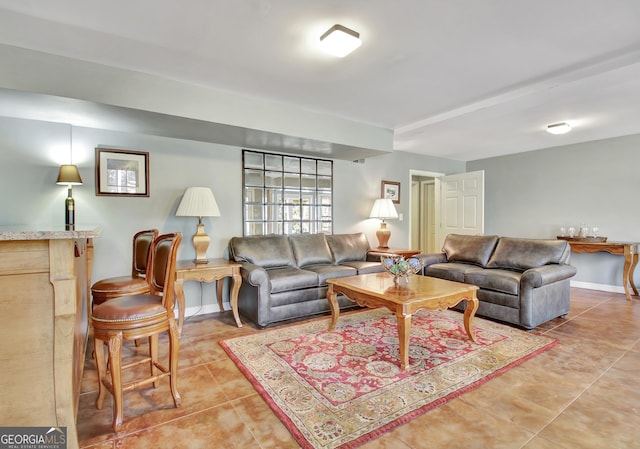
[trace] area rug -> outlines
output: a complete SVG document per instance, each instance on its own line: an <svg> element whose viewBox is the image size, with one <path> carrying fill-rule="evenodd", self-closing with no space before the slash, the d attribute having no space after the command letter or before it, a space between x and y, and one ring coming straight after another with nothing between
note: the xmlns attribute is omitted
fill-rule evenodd
<svg viewBox="0 0 640 449"><path fill-rule="evenodd" d="M302 447L318 449L354 448L474 388L556 344L557 340L516 329L475 317L473 324L477 342L472 342L465 333L461 313L454 311L421 311L413 316L409 354L410 369L403 371L399 369L399 346L395 316L386 309L375 309L341 316L335 330L327 331L329 319L322 319L222 341L221 345Z"/></svg>

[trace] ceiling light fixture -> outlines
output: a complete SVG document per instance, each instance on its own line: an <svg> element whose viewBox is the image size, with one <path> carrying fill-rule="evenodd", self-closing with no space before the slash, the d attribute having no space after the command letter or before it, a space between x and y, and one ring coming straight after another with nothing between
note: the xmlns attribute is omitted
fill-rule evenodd
<svg viewBox="0 0 640 449"><path fill-rule="evenodd" d="M547 132L555 135L568 133L571 129L571 127L568 123L564 122L553 124L547 126Z"/></svg>
<svg viewBox="0 0 640 449"><path fill-rule="evenodd" d="M320 37L320 45L323 50L328 53L338 57L344 57L362 45L359 37L359 33L343 26L338 24L335 24Z"/></svg>

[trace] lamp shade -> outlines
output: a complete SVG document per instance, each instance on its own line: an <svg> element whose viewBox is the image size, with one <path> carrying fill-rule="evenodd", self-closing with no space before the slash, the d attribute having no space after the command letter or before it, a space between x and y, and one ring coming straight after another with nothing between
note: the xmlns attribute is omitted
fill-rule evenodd
<svg viewBox="0 0 640 449"><path fill-rule="evenodd" d="M206 187L189 187L186 190L176 212L176 216L182 216L203 217L207 216L214 217L220 216L220 212L212 191Z"/></svg>
<svg viewBox="0 0 640 449"><path fill-rule="evenodd" d="M56 183L60 185L82 185L83 183L78 169L76 165L61 165Z"/></svg>
<svg viewBox="0 0 640 449"><path fill-rule="evenodd" d="M394 219L398 218L398 214L396 210L392 200L388 199L381 198L375 200L373 207L370 214L369 218L390 219Z"/></svg>

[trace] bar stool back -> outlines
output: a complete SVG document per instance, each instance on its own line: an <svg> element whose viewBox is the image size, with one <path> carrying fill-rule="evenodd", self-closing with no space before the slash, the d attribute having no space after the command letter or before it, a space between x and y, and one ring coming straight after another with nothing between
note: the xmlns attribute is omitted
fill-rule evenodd
<svg viewBox="0 0 640 449"><path fill-rule="evenodd" d="M177 252L182 237L181 233L160 235L153 242L150 249L149 267L150 293L131 295L111 299L93 308L91 320L94 334L94 348L99 384L99 392L95 407L102 409L106 390L112 394L114 401L113 431L118 432L123 424L123 393L151 383L157 388L159 379L168 376L174 404L178 408L181 399L177 389L177 379L179 336L174 314L174 287ZM148 357L122 366L122 346L124 341L141 339L149 338L149 352ZM163 366L158 359L158 335L163 332L169 332L169 367ZM122 371L139 365L148 363L149 373L147 377L123 383ZM104 350L105 344L108 348L107 359Z"/></svg>
<svg viewBox="0 0 640 449"><path fill-rule="evenodd" d="M133 238L132 265L132 271L131 276L121 276L108 278L98 281L91 286L92 300L92 307L101 304L110 299L126 295L145 293L149 293L149 286L147 276L146 276L149 252L151 244L158 235L159 231L155 229L141 231L136 233Z"/></svg>

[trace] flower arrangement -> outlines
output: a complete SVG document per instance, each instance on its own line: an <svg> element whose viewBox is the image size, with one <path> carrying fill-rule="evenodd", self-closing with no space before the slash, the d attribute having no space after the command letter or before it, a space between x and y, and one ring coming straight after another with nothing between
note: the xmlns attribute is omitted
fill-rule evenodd
<svg viewBox="0 0 640 449"><path fill-rule="evenodd" d="M422 264L418 258L412 257L406 259L401 256L385 255L381 257L381 262L386 271L394 276L394 280L398 280L398 278L408 278L410 275L418 273L422 267Z"/></svg>

